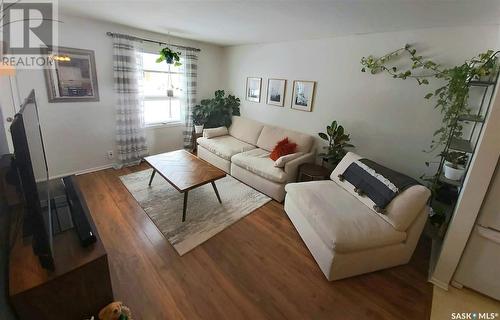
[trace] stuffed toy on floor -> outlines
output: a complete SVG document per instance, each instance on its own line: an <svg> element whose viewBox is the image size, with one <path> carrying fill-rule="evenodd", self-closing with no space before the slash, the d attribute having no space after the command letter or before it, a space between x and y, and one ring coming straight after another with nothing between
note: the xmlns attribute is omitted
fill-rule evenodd
<svg viewBox="0 0 500 320"><path fill-rule="evenodd" d="M98 316L100 320L133 320L132 318L130 309L128 307L124 306L122 302L112 302L105 307L100 311Z"/></svg>

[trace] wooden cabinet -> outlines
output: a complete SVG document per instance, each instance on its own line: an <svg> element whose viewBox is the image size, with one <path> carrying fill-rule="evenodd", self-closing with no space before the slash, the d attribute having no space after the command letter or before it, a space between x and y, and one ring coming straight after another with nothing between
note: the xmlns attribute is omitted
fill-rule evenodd
<svg viewBox="0 0 500 320"><path fill-rule="evenodd" d="M54 236L53 247L55 266L55 271L49 271L42 268L33 252L30 241L22 238L19 220L23 213L22 206L15 206L11 211L11 233L14 244L9 256L9 295L10 301L15 311L21 320L44 319L51 320L55 319L74 320L89 319L92 315L96 316L101 308L113 301L113 295L108 264L107 255L96 228L91 220L91 224L96 232L97 242L86 248L82 247L74 230L68 230Z"/></svg>

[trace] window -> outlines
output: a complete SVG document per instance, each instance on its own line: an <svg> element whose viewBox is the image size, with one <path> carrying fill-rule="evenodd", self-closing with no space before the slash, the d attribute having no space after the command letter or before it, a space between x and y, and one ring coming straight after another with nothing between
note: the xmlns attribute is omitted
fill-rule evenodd
<svg viewBox="0 0 500 320"><path fill-rule="evenodd" d="M153 125L164 124L181 121L181 111L182 83L184 77L183 66L177 67L163 63L155 63L159 54L146 53L142 53L144 75L143 84L144 106L144 114L145 124L150 126Z"/></svg>

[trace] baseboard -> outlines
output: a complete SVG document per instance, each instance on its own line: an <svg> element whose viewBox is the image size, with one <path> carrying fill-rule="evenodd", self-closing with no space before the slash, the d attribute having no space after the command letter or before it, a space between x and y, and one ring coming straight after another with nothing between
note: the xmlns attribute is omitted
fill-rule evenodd
<svg viewBox="0 0 500 320"><path fill-rule="evenodd" d="M449 287L449 284L441 281L433 277L432 276L429 280L429 282L430 282L436 286L444 290L448 291Z"/></svg>
<svg viewBox="0 0 500 320"><path fill-rule="evenodd" d="M112 168L114 167L114 164L108 164L101 166L92 168L81 170L76 171L63 174L56 175L54 176L50 176L50 179L55 179L64 177L72 175L81 175L95 172Z"/></svg>

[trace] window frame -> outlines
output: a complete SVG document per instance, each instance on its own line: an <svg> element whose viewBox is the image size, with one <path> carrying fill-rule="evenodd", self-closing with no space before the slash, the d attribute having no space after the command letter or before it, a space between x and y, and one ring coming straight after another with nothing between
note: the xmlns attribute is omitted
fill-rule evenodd
<svg viewBox="0 0 500 320"><path fill-rule="evenodd" d="M180 109L180 117L178 120L164 121L153 122L149 123L145 123L145 127L148 128L171 127L179 126L183 125L182 116L182 112ZM144 105L146 101L155 101L178 100L182 105L182 97L168 97L167 92L163 95L145 95L143 90L143 94L142 96ZM143 80L146 73L156 73L168 75L168 74L175 75L184 75L184 72L180 71L171 71L157 70L147 69L143 68L142 73L143 71ZM144 54L156 54L149 52L142 52L141 55L144 60ZM170 106L169 110L169 114L172 115L172 109ZM144 83L142 87L144 88Z"/></svg>

